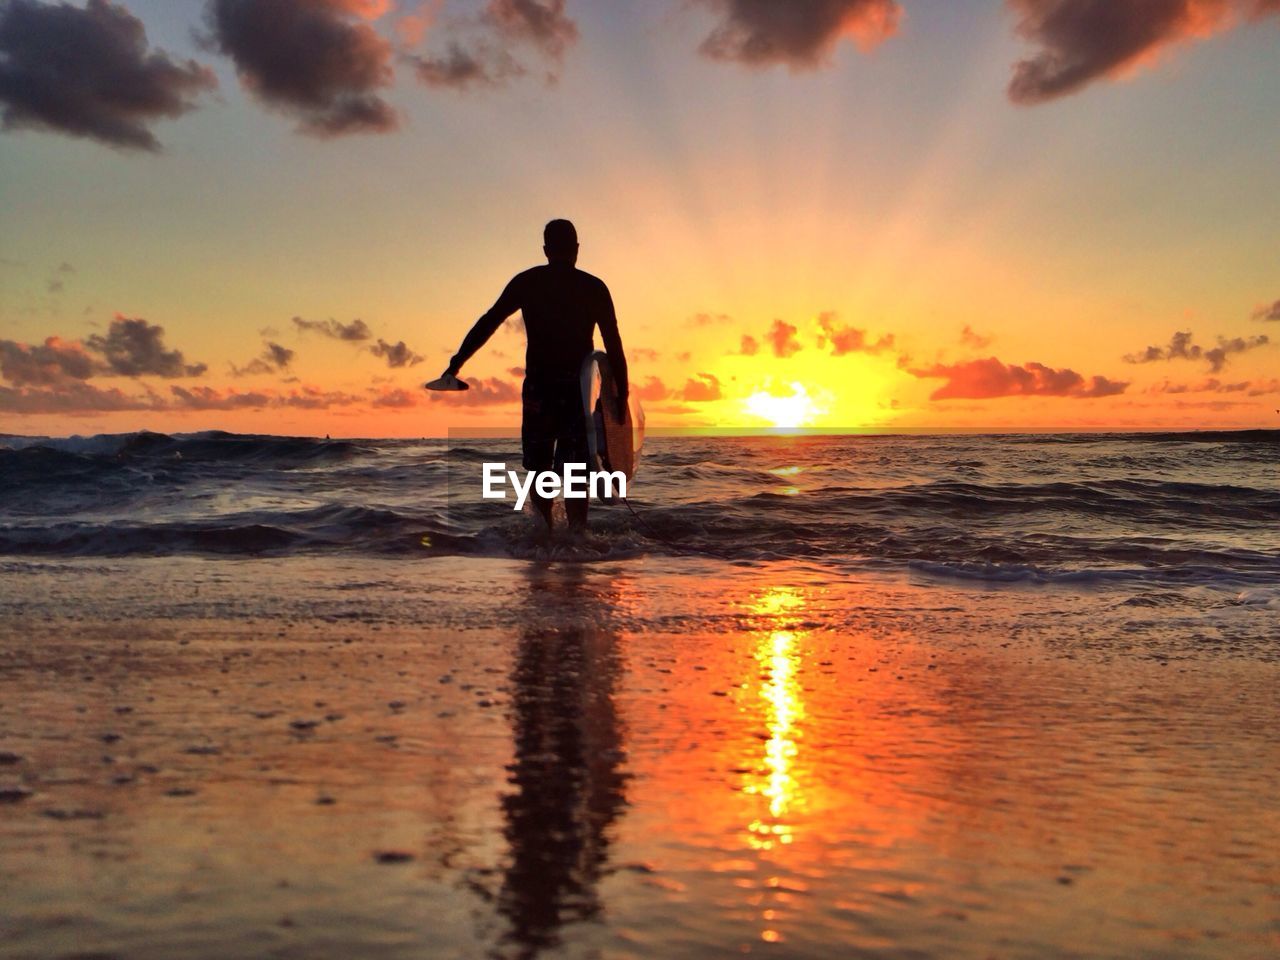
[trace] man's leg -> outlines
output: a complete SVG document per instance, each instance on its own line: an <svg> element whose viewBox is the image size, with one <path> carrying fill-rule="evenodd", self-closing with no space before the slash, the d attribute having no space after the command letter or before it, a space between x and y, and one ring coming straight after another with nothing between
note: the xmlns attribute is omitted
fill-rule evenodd
<svg viewBox="0 0 1280 960"><path fill-rule="evenodd" d="M565 463L587 464L588 470L592 467L587 463L589 453L586 432L587 426L578 386L574 384L565 394L555 458L558 469L563 473ZM570 530L579 533L586 533L589 508L589 498L573 499L565 497L566 514Z"/></svg>
<svg viewBox="0 0 1280 960"><path fill-rule="evenodd" d="M565 503L568 522L570 530L576 532L585 532L587 528L587 523L589 508L589 498L581 499L566 499Z"/></svg>
<svg viewBox="0 0 1280 960"><path fill-rule="evenodd" d="M547 409L546 398L526 380L522 391L523 405L522 433L523 465L527 471L542 471L551 469L555 459L555 423L554 412ZM534 508L544 521L549 532L553 529L552 509L554 501L538 495L536 490L531 489L529 498Z"/></svg>

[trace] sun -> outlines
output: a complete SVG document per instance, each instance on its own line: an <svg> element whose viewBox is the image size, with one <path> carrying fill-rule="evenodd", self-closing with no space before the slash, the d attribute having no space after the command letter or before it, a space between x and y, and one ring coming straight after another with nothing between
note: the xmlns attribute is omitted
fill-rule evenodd
<svg viewBox="0 0 1280 960"><path fill-rule="evenodd" d="M804 386L796 381L787 385L790 394L779 393L772 389L760 390L745 399L742 407L747 414L761 419L778 428L793 429L812 425L815 419L826 411L810 395Z"/></svg>

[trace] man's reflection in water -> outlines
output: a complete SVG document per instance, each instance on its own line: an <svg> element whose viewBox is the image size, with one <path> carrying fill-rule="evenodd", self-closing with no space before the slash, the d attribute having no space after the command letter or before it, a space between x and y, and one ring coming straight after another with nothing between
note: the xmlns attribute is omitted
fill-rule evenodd
<svg viewBox="0 0 1280 960"><path fill-rule="evenodd" d="M498 912L510 922L504 941L516 948L516 956L531 957L559 942L562 926L594 917L602 910L597 885L607 863L609 829L625 805L622 732L612 696L620 673L616 632L608 625L612 605L608 580L590 579L580 568L531 571L528 606L513 665L511 707L515 753L508 781L512 788L502 801L509 858L498 900Z"/></svg>

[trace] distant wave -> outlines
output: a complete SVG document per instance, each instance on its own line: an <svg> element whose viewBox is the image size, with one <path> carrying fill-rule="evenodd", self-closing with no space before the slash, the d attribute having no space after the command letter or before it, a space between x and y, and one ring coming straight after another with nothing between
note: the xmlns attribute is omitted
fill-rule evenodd
<svg viewBox="0 0 1280 960"><path fill-rule="evenodd" d="M601 547L592 556L619 558L647 553L709 555L747 563L802 558L846 568L894 569L981 581L1044 583L1134 578L1176 582L1280 583L1280 430L1239 432L1081 435L669 438L651 439L630 510L618 504L592 512ZM137 433L74 438L0 437L0 554L15 556L274 556L337 551L370 555L541 557L528 520L459 490L455 477L487 459L516 459L517 441L345 440L212 433ZM1169 445L1195 443L1180 453Z"/></svg>

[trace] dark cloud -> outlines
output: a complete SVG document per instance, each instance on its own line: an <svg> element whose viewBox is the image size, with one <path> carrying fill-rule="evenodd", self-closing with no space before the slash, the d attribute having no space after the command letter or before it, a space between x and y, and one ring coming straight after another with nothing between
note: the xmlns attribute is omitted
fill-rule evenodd
<svg viewBox="0 0 1280 960"><path fill-rule="evenodd" d="M524 70L517 61L506 52L487 43L476 44L469 50L456 41L450 41L441 55L410 55L406 58L412 65L419 80L426 86L459 89L499 86L523 74Z"/></svg>
<svg viewBox="0 0 1280 960"><path fill-rule="evenodd" d="M798 328L779 319L775 319L769 330L765 335L765 342L769 344L775 356L779 358L789 357L800 351L802 347L797 338Z"/></svg>
<svg viewBox="0 0 1280 960"><path fill-rule="evenodd" d="M1198 361L1203 360L1209 364L1210 373L1219 373L1227 364L1230 356L1268 345L1271 341L1267 335L1259 335L1247 338L1237 337L1231 338L1217 337L1217 346L1206 348L1194 342L1192 331L1180 331L1173 334L1168 344L1164 346L1152 345L1137 353L1127 355L1122 358L1126 363L1137 364L1176 360Z"/></svg>
<svg viewBox="0 0 1280 960"><path fill-rule="evenodd" d="M565 0L489 0L482 17L485 21L493 26L500 35L530 44L548 60L556 64L562 62L568 48L577 41L579 35L576 23L565 15Z"/></svg>
<svg viewBox="0 0 1280 960"><path fill-rule="evenodd" d="M742 356L754 356L759 352L760 344L753 336L744 334L741 338L739 352Z"/></svg>
<svg viewBox="0 0 1280 960"><path fill-rule="evenodd" d="M64 384L70 381L85 381L100 371L100 364L87 353L81 344L62 340L52 335L41 344L29 345L10 340L0 340L0 373L11 383L18 386L42 386Z"/></svg>
<svg viewBox="0 0 1280 960"><path fill-rule="evenodd" d="M865 330L845 325L837 326L835 312L823 312L817 319L822 332L819 338L819 348L830 342L832 356L842 356L852 353L861 353L877 355L894 347L896 338L891 334L885 334L873 340L869 338Z"/></svg>
<svg viewBox="0 0 1280 960"><path fill-rule="evenodd" d="M1260 396L1280 391L1280 380L1273 379L1253 381L1223 382L1216 378L1209 378L1196 383L1174 383L1167 381L1149 388L1147 392L1160 394L1213 393L1243 393L1251 397Z"/></svg>
<svg viewBox="0 0 1280 960"><path fill-rule="evenodd" d="M0 412L29 415L40 414L83 414L124 411L143 411L165 409L165 401L153 395L130 396L115 388L103 389L86 382L73 380L56 386L37 389L17 389L0 386Z"/></svg>
<svg viewBox="0 0 1280 960"><path fill-rule="evenodd" d="M276 392L223 390L201 385L190 387L172 385L168 397L148 391L139 395L129 395L116 388L104 389L80 381L72 381L49 387L18 389L0 386L0 411L22 414L57 414L81 415L127 411L177 412L288 409L316 410L357 407L403 407L413 405L412 396L404 391L383 391L371 397L305 386L283 393Z"/></svg>
<svg viewBox="0 0 1280 960"><path fill-rule="evenodd" d="M331 338L351 342L358 342L372 339L373 333L363 319L356 318L347 325L333 319L321 321L314 321L295 316L291 320L300 332L316 332Z"/></svg>
<svg viewBox="0 0 1280 960"><path fill-rule="evenodd" d="M4 129L42 129L95 140L119 148L158 150L160 145L148 126L157 119L177 117L193 108L195 96L217 85L211 70L193 61L175 62L162 51L149 52L144 25L121 5L92 0L83 8L66 3L43 3L36 0L0 0L0 95Z"/></svg>
<svg viewBox="0 0 1280 960"><path fill-rule="evenodd" d="M263 392L252 392L222 391L206 386L197 386L190 389L175 385L170 388L175 401L172 405L183 409L204 411L215 410L260 409L269 406L272 400L271 395Z"/></svg>
<svg viewBox="0 0 1280 960"><path fill-rule="evenodd" d="M627 353L630 358L636 360L644 360L650 362L656 362L659 357L659 353L656 349L641 347L628 348Z"/></svg>
<svg viewBox="0 0 1280 960"><path fill-rule="evenodd" d="M95 333L84 341L87 348L103 355L109 373L132 377L150 375L171 378L202 375L207 369L207 365L202 363L188 364L180 350L166 350L163 342L164 328L139 318L127 318L117 315L111 323L106 337Z"/></svg>
<svg viewBox="0 0 1280 960"><path fill-rule="evenodd" d="M499 86L527 74L529 70L513 53L513 48L525 48L531 51L542 66L547 83L554 83L558 78L567 51L578 40L577 24L565 14L565 0L488 0L478 19L456 21L450 29L454 35L448 40L442 53L405 56L421 82L429 86L462 89L484 86Z"/></svg>
<svg viewBox="0 0 1280 960"><path fill-rule="evenodd" d="M1256 310L1253 315L1253 319L1265 321L1280 322L1280 299L1269 306L1264 305ZM1276 4L1280 4L1280 0L1276 0Z"/></svg>
<svg viewBox="0 0 1280 960"><path fill-rule="evenodd" d="M509 382L494 378L485 380L465 378L471 389L464 392L430 393L430 399L435 402L445 402L451 405L472 406L494 406L518 403L521 399L521 389Z"/></svg>
<svg viewBox="0 0 1280 960"><path fill-rule="evenodd" d="M381 133L398 127L397 114L379 94L393 81L392 48L364 19L379 16L388 5L370 0L208 0L207 17L211 45L234 61L242 83L265 103L297 118L301 132L324 137L355 133Z"/></svg>
<svg viewBox="0 0 1280 960"><path fill-rule="evenodd" d="M274 342L267 341L261 354L243 367L232 366L232 373L236 376L271 374L283 371L289 367L296 355L295 351Z"/></svg>
<svg viewBox="0 0 1280 960"><path fill-rule="evenodd" d="M1017 32L1039 50L1016 64L1008 95L1015 103L1034 104L1075 92L1099 78L1119 76L1158 57L1164 50L1180 43L1202 38L1233 26L1245 17L1257 17L1280 11L1278 0L1007 0L1018 19Z"/></svg>
<svg viewBox="0 0 1280 960"><path fill-rule="evenodd" d="M968 399L986 399L1015 396L1045 396L1089 399L1116 395L1124 392L1129 384L1098 376L1087 379L1071 369L1056 369L1034 362L1018 365L1006 364L994 357L951 364L936 364L928 368L912 368L907 371L915 377L926 379L941 379L947 381L930 395L931 400Z"/></svg>
<svg viewBox="0 0 1280 960"><path fill-rule="evenodd" d="M271 401L271 407L278 407L317 410L345 407L360 406L370 401L365 397L340 391L329 391L313 386L303 386L289 393L274 396Z"/></svg>
<svg viewBox="0 0 1280 960"><path fill-rule="evenodd" d="M677 395L678 399L687 402L709 402L721 399L722 395L721 383L717 377L708 373L700 373L694 378L689 379Z"/></svg>
<svg viewBox="0 0 1280 960"><path fill-rule="evenodd" d="M977 333L968 325L963 327L960 336L960 343L964 346L976 350L980 350L984 349L992 343L993 337Z"/></svg>
<svg viewBox="0 0 1280 960"><path fill-rule="evenodd" d="M369 347L371 353L386 360L389 367L396 368L411 367L423 362L424 358L409 348L404 341L400 341L395 344L390 344L380 338L376 345Z"/></svg>
<svg viewBox="0 0 1280 960"><path fill-rule="evenodd" d="M894 0L703 0L697 2L716 11L720 19L701 45L700 51L709 58L758 66L784 65L794 70L816 68L826 62L840 39L850 39L863 48L873 47L896 32L901 9Z"/></svg>
<svg viewBox="0 0 1280 960"><path fill-rule="evenodd" d="M372 401L373 407L395 409L406 409L419 405L419 396L402 388L397 388L384 391L376 395Z"/></svg>

